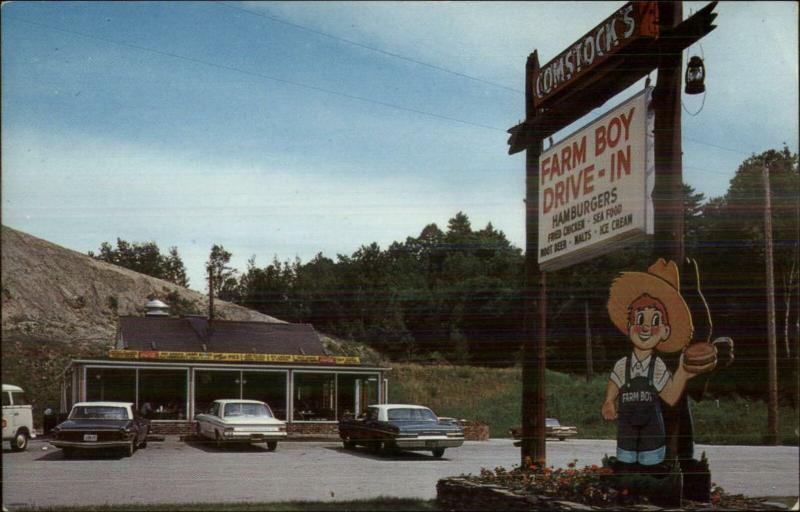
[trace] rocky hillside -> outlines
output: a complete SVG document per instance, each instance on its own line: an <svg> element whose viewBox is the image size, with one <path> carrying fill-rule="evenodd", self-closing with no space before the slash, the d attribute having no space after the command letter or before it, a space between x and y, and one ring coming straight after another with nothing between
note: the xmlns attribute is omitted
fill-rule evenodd
<svg viewBox="0 0 800 512"><path fill-rule="evenodd" d="M2 226L2 332L4 341L24 339L82 342L105 344L113 343L118 315L142 315L148 297L157 297L171 305L173 311L187 313L207 313L207 296L171 283L103 262L16 230ZM224 301L215 300L215 315L222 319L274 322L283 321Z"/></svg>
<svg viewBox="0 0 800 512"><path fill-rule="evenodd" d="M56 350L55 342L72 346L74 350L64 347L57 350L77 357L78 353L94 353L114 343L118 315L143 315L148 297L157 297L170 305L173 314L206 314L208 310L207 295L104 262L2 225L2 335L5 357L28 342L50 342L51 351ZM381 359L376 352L362 344L338 339L319 333L325 348L330 354L356 356L366 363L377 363ZM215 300L215 316L220 319L285 323L284 321L231 303Z"/></svg>

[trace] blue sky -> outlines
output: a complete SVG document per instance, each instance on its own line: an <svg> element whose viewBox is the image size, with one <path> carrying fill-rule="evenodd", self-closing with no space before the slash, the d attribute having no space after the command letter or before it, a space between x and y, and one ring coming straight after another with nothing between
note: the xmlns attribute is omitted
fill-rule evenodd
<svg viewBox="0 0 800 512"><path fill-rule="evenodd" d="M252 254L261 267L273 259L351 254L362 244L378 242L381 246L416 235L430 221L443 226L458 210L467 213L476 228L490 221L518 246L524 246L524 155L507 156L506 129L524 117L524 66L527 55L537 48L543 64L625 3L312 2L10 2L2 5L2 223L79 251L96 250L103 240L155 241L163 250L176 245L188 269L192 288L204 290L203 265L212 244L221 243L234 254L233 265L242 270ZM683 115L684 180L708 197L723 195L738 164L750 154L784 145L798 151L798 10L796 2L723 2L716 7L718 28L689 51L704 56L708 73L706 97L684 96L686 111ZM576 124L582 125L640 89L641 82ZM702 7L706 2L684 2L684 15Z"/></svg>

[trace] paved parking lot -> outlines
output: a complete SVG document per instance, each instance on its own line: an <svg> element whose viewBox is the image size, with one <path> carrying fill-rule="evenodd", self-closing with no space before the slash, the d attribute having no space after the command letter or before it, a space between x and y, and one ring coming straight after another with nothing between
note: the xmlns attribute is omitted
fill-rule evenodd
<svg viewBox="0 0 800 512"><path fill-rule="evenodd" d="M170 437L165 442L153 442L130 458L97 455L66 461L60 451L41 440L33 441L27 452L15 453L3 448L3 504L10 509L22 506L35 506L197 502L260 502L298 500L321 501L364 499L382 496L434 499L437 479L464 473L478 473L482 467L511 466L518 463L519 451L509 439L495 439L484 442L468 442L461 448L448 450L442 459L436 459L427 453L406 453L389 458L370 454L363 450L347 451L337 442L284 442L273 453L260 446L231 450L221 450L199 443L184 443ZM708 452L714 481L730 492L761 496L798 495L798 447L699 446ZM579 466L598 463L605 453L613 453L616 442L601 440L569 440L564 442L548 441L548 463L561 467L577 458Z"/></svg>

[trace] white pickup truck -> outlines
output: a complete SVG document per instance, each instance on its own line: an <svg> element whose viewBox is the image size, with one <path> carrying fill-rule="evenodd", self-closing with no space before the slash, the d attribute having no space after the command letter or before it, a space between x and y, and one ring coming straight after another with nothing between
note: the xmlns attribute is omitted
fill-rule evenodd
<svg viewBox="0 0 800 512"><path fill-rule="evenodd" d="M28 440L35 438L33 426L33 420L32 407L25 398L22 388L12 385L2 384L2 411L3 441L10 441L12 451L22 451L26 449L28 444Z"/></svg>

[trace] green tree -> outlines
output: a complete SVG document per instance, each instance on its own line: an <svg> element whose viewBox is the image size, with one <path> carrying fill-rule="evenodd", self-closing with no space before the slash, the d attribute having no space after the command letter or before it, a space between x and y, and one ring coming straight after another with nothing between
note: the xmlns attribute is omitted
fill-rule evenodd
<svg viewBox="0 0 800 512"><path fill-rule="evenodd" d="M92 251L88 251L88 255L96 259L110 263L144 274L171 282L180 286L187 287L189 283L185 267L176 247L171 247L166 255L161 253L156 243L152 241L131 243L117 237L116 248L107 242L102 242L97 255Z"/></svg>
<svg viewBox="0 0 800 512"><path fill-rule="evenodd" d="M212 293L216 296L223 300L237 301L239 298L239 283L237 282L236 275L238 271L229 266L230 261L232 254L221 245L213 244L209 257L206 264L206 269L207 273L211 278L213 285Z"/></svg>

